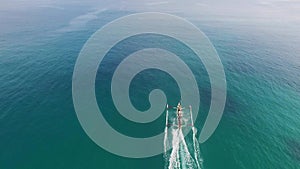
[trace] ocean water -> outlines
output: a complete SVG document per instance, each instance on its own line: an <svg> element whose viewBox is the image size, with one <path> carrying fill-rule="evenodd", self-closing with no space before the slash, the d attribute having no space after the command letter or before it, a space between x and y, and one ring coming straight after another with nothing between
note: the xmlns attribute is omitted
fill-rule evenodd
<svg viewBox="0 0 300 169"><path fill-rule="evenodd" d="M72 95L72 81L73 69L80 50L88 38L98 29L114 19L133 12L121 11L106 11L99 14L97 18L82 25L76 25L68 24L69 20L76 16L84 13L84 8L72 8L67 15L61 15L58 9L47 13L40 11L21 12L17 14L6 13L7 19L2 21L5 26L0 28L0 93L0 169L58 168L89 169L99 168L104 169L138 169L143 168L156 169L164 167L164 159L162 154L150 158L140 159L133 159L121 157L110 153L97 146L85 133L79 123L73 106ZM231 18L209 18L200 20L195 18L186 18L201 29L210 39L216 48L225 69L227 84L227 101L223 117L217 129L211 138L200 146L204 169L297 169L300 165L300 45L300 23L295 21L268 21L261 19L252 20ZM194 71L201 95L200 113L195 125L200 130L206 117L210 101L210 86L207 74L201 62L183 45L170 38L151 34L136 36L122 41L109 52L107 57L99 67L96 82L96 91L97 98L106 98L98 102L100 108L109 113L104 115L110 124L119 132L136 137L147 137L164 131L165 124L163 115L153 122L144 125L130 122L118 114L112 102L110 94L110 79L115 67L126 55L143 47L152 47L164 45L168 49L179 55ZM147 98L150 91L155 88L159 88L165 91L170 104L176 104L180 97L176 83L168 74L157 70L147 70L138 74L134 79L130 87L130 94L133 105L140 110L145 110L150 106Z"/></svg>

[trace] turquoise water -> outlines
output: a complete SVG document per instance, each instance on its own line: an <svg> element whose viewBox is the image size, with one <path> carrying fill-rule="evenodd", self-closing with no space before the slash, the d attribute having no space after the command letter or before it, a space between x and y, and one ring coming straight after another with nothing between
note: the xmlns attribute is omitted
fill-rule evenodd
<svg viewBox="0 0 300 169"><path fill-rule="evenodd" d="M63 18L60 13L56 11L45 14L41 11L33 11L16 15L9 15L8 19L3 22L10 26L1 27L0 46L0 111L0 168L6 169L49 168L87 168L115 169L164 168L164 162L163 155L142 159L132 159L120 157L105 151L92 142L84 132L78 121L73 107L71 86L73 69L79 52L87 39L99 28L108 22L130 12L108 11L99 14L98 19L88 22L86 26L79 29L72 29L65 31L68 21L79 14L84 13L84 8L70 10ZM300 24L296 22L278 21L225 19L208 18L204 20L198 20L194 18L187 18L193 23L199 27L210 39L215 46L223 63L227 79L228 91L225 111L219 126L211 138L200 146L204 161L204 168L209 169L276 169L295 169L300 167L300 70ZM104 75L103 80L97 75L96 84L96 90L97 98L106 97L100 107L110 113L104 115L112 126L120 132L137 137L147 137L164 131L164 116L146 125L136 124L129 122L117 113L112 103L108 92L109 82L103 85L102 81L110 80L113 69L126 54L146 46L166 45L168 49L181 56L185 61L195 72L201 96L200 114L195 125L201 129L209 107L210 99L210 86L206 72L201 63L183 45L168 38L155 35L146 35L142 37L134 37L121 42L111 52L98 71ZM147 70L137 75L131 85L130 93L133 105L144 111L149 105L147 98L150 90L158 87L165 91L171 104L175 104L179 98L175 81L169 76L157 70Z"/></svg>

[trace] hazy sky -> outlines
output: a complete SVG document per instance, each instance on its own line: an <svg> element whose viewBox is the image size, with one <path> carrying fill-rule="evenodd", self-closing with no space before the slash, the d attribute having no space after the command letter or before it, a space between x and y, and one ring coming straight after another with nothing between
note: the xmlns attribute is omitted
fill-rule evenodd
<svg viewBox="0 0 300 169"><path fill-rule="evenodd" d="M64 9L70 6L79 6L81 5L90 6L91 10L115 9L122 10L145 11L155 11L177 13L184 13L187 15L195 15L203 13L223 15L260 16L270 16L292 18L300 19L300 0L230 0L162 0L152 0L148 1L140 0L1 0L0 10L26 10L34 8L49 8Z"/></svg>
<svg viewBox="0 0 300 169"><path fill-rule="evenodd" d="M232 19L243 19L247 20L254 19L264 19L268 21L291 21L297 23L300 21L300 0L220 0L151 0L149 1L139 0L63 0L0 0L0 25L2 25L2 31L5 27L8 32L15 24L12 20L16 18L16 14L19 19L14 22L29 22L26 20L22 19L27 12L36 10L45 11L44 13L59 13L65 16L73 8L79 9L82 11L75 13L69 21L69 26L62 28L62 31L75 30L83 26L90 21L97 18L101 12L109 10L121 10L135 12L145 12L149 11L156 12L164 12L176 14L182 17L197 19L214 18L221 19L225 17ZM22 11L20 14L17 12Z"/></svg>

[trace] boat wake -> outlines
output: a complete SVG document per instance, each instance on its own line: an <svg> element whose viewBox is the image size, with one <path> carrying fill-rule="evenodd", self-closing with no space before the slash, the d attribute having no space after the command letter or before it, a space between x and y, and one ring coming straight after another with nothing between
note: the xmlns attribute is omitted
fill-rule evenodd
<svg viewBox="0 0 300 169"><path fill-rule="evenodd" d="M176 118L169 117L169 112L167 109L166 114L166 124L164 140L164 153L165 165L165 169L203 169L202 165L203 161L200 155L200 149L198 141L196 137L197 129L193 126L192 121L192 115L189 120L185 118L181 119L187 124L185 126L179 127L174 123L176 123ZM186 135L186 138L183 133L186 131L189 126L192 132ZM168 124L171 120L171 124L175 124L176 125L170 125ZM191 122L192 125L188 125L188 121Z"/></svg>

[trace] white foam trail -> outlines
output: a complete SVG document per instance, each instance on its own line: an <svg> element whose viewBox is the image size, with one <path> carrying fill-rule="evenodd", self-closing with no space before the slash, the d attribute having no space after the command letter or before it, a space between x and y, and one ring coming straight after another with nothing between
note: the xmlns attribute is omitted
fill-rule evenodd
<svg viewBox="0 0 300 169"><path fill-rule="evenodd" d="M173 137L172 142L172 146L173 148L170 156L169 163L169 167L167 168L172 169L179 169L180 167L179 150L179 142L178 131L176 130L172 130L172 135Z"/></svg>
<svg viewBox="0 0 300 169"><path fill-rule="evenodd" d="M174 127L171 128L172 133L168 133L168 126L167 122L168 122L169 113L167 110L166 125L165 131L164 146L164 154L165 160L166 166L165 164L165 169L202 169L202 160L200 156L200 150L198 141L196 136L197 130L194 126L193 128L193 122L191 122L192 124L192 139L185 139L184 135L183 134L182 128L178 128ZM167 150L171 147L168 146L172 146L172 148L171 152ZM170 144L170 140L172 140L171 145ZM191 118L192 120L192 116L191 114Z"/></svg>
<svg viewBox="0 0 300 169"><path fill-rule="evenodd" d="M196 164L197 162L197 166L199 169L202 168L202 161L203 161L200 156L200 152L199 143L196 137L197 130L194 126L192 113L192 109L190 105L190 113L192 126L193 136L194 153Z"/></svg>
<svg viewBox="0 0 300 169"><path fill-rule="evenodd" d="M167 109L166 114L165 129L164 144L164 153L166 154L168 147L167 148L167 143L168 129L168 111Z"/></svg>
<svg viewBox="0 0 300 169"><path fill-rule="evenodd" d="M194 152L195 159L197 166L199 169L203 167L201 167L202 165L202 159L200 157L200 150L198 141L196 137L197 129L194 127L192 127L193 135Z"/></svg>
<svg viewBox="0 0 300 169"><path fill-rule="evenodd" d="M188 147L185 140L181 129L179 129L179 133L180 141L179 146L180 144L180 151L179 151L181 155L180 157L182 160L182 166L181 164L182 168L184 168L193 169L195 164L195 163L188 149Z"/></svg>
<svg viewBox="0 0 300 169"><path fill-rule="evenodd" d="M165 125L166 123L164 134L165 132L164 139L164 153L165 163L167 163L168 156L167 151L169 147L168 142L168 109L166 112L166 120ZM167 169L166 166L165 169Z"/></svg>

